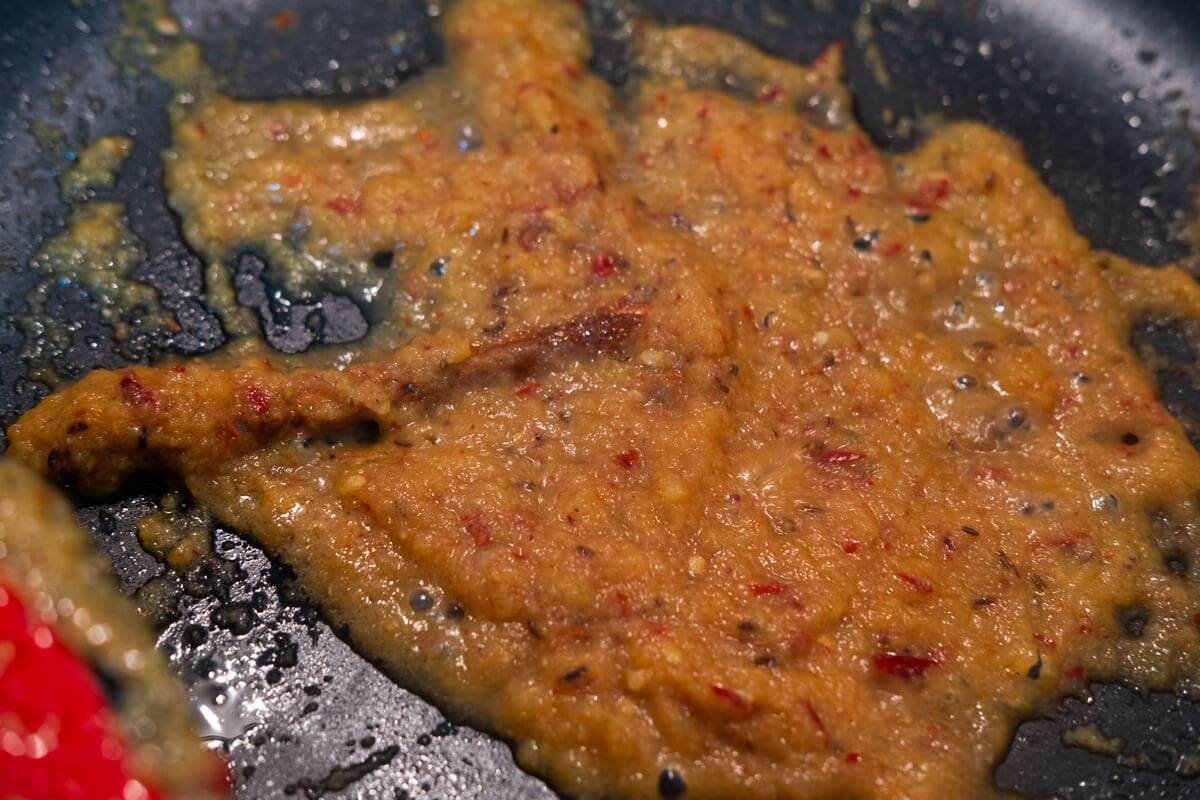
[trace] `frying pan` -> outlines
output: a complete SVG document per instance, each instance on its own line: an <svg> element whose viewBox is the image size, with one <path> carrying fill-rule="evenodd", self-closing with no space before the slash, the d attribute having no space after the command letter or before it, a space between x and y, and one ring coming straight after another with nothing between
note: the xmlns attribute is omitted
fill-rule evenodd
<svg viewBox="0 0 1200 800"><path fill-rule="evenodd" d="M1148 264L1192 260L1187 231L1198 155L1187 117L1200 108L1200 6L1187 0L941 0L879 0L861 4L826 0L645 0L643 12L669 21L705 23L732 31L781 56L808 61L830 42L844 38L857 118L884 148L902 151L920 135L896 120L946 117L980 119L1016 136L1092 243ZM418 797L554 798L551 789L517 769L506 745L447 719L356 655L304 600L287 570L234 532L215 528L215 554L184 575L167 575L157 618L162 644L191 688L209 735L224 741L236 772L239 798ZM115 339L80 286L57 285L47 298L47 313L70 321L67 342L44 356L64 379L170 353L189 355L212 351L226 340L218 318L203 304L203 266L181 240L177 221L165 207L158 151L169 143L166 84L116 67L105 50L121 21L114 0L77 4L62 0L0 0L0 421L7 425L49 390L29 376L18 319L36 277L29 264L38 242L62 228L67 210L54 181L74 150L93 137L124 131L137 143L114 188L98 195L126 202L133 231L148 253L135 275L155 287L182 327ZM376 2L293 0L176 0L174 7L187 33L205 44L207 59L236 98L365 97L387 92L443 56L436 34L439 0ZM1200 799L1200 707L1176 693L1140 693L1120 685L1095 685L1020 726L994 777L999 786L1029 797ZM253 258L240 261L240 299L258 311L274 345L285 350L345 343L361 335L373 312L331 292L288 297ZM1157 366L1162 397L1199 444L1200 386L1195 377L1195 322L1149 319L1136 327L1133 344ZM167 487L143 484L115 502L80 509L80 517L112 559L123 588L133 593L165 569L136 543L136 523ZM621 28L629 13L622 3L591 2L596 70L618 86L628 77ZM1088 723L1125 742L1117 758L1061 745L1062 732ZM283 31L267 22L286 9L296 10L295 26Z"/></svg>

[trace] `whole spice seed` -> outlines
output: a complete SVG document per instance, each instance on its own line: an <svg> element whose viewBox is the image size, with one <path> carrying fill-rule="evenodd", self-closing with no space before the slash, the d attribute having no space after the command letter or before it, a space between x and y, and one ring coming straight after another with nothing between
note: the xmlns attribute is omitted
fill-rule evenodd
<svg viewBox="0 0 1200 800"><path fill-rule="evenodd" d="M1029 669L1027 673L1027 677L1033 680L1039 680L1043 665L1043 660L1040 651L1038 653L1037 660Z"/></svg>
<svg viewBox="0 0 1200 800"><path fill-rule="evenodd" d="M686 784L680 773L673 769L666 768L660 771L658 781L658 791L660 796L664 798L674 798L682 796L685 792L687 788Z"/></svg>
<svg viewBox="0 0 1200 800"><path fill-rule="evenodd" d="M580 666L561 676L560 680L564 682L569 683L576 681L586 675L588 669L587 665L580 665Z"/></svg>
<svg viewBox="0 0 1200 800"><path fill-rule="evenodd" d="M880 233L879 229L875 229L863 236L853 241L853 248L860 251L867 251L872 248Z"/></svg>
<svg viewBox="0 0 1200 800"><path fill-rule="evenodd" d="M428 591L421 589L413 592L409 597L409 604L411 609L417 612L426 612L430 610L434 607L434 600L432 596Z"/></svg>

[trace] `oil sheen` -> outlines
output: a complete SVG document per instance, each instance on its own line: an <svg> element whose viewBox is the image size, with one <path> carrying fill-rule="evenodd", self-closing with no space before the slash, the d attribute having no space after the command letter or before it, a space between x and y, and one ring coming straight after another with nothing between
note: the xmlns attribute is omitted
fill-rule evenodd
<svg viewBox="0 0 1200 800"><path fill-rule="evenodd" d="M449 60L392 96L358 103L238 102L210 93L177 113L166 184L191 246L212 261L258 252L282 284L331 278L385 312L359 347L319 352L302 362L266 354L93 374L51 396L10 429L11 454L63 483L105 493L137 469L170 469L215 516L253 536L295 569L312 597L347 627L356 646L450 710L515 742L519 762L571 796L940 798L995 796L990 775L1015 722L1096 678L1170 687L1193 676L1200 645L1195 524L1200 461L1127 344L1135 319L1199 315L1195 283L1175 267L1151 271L1091 249L1012 140L976 124L947 124L910 155L881 155L849 118L836 47L807 68L779 61L714 30L636 26L633 80L619 92L589 72L585 19L575 4L529 0L463 0L445 19Z"/></svg>

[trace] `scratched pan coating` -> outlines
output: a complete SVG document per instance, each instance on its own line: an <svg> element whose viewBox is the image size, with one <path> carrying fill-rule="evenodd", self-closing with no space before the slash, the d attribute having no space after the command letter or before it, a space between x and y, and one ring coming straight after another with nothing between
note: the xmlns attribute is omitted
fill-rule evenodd
<svg viewBox="0 0 1200 800"><path fill-rule="evenodd" d="M983 120L1016 136L1093 244L1146 263L1191 259L1187 229L1198 156L1185 116L1200 111L1200 7L1188 0L1006 0L1002 2L814 1L645 0L644 10L667 21L706 23L732 31L779 55L808 61L832 40L847 39L847 70L859 120L889 150L912 145L898 118L927 115ZM444 719L436 709L389 681L345 645L294 587L286 570L232 532L217 528L215 556L175 582L175 595L160 620L164 645L211 715L211 731L227 735L241 800L287 797L458 798L553 798L555 793L517 768L505 744ZM164 201L158 152L168 143L167 86L155 79L122 74L106 54L120 17L114 1L0 0L0 421L7 425L48 391L27 376L16 318L36 278L28 265L40 240L62 228L67 210L54 181L71 148L108 133L128 132L137 143L114 188L100 194L126 203L132 229L149 254L135 274L156 288L182 328L115 341L84 293L69 284L50 292L47 312L72 321L68 341L50 360L64 378L172 353L197 354L214 350L226 339L218 319L204 304L201 264L185 245ZM187 32L205 44L207 58L236 98L363 97L385 93L441 58L436 3L291 0L177 0L174 6ZM1065 700L1041 718L1022 725L995 775L998 785L1030 797L1179 799L1199 797L1200 706L1171 693L1140 694L1120 686L1093 686L1090 697ZM1157 363L1163 397L1199 443L1200 387L1195 377L1195 323L1154 319L1138 327L1133 345ZM124 589L133 592L164 568L136 543L136 519L151 510L163 487L143 485L116 503L81 509L80 515L115 564ZM603 1L591 4L598 70L616 85L624 81L623 7ZM1088 723L1125 742L1119 759L1061 745L1062 732ZM357 326L341 318L345 302L313 303L325 343L351 339ZM285 349L311 334L273 318L265 321ZM60 127L64 145L56 150L37 142L31 120ZM297 27L283 32L263 23L285 9L297 10ZM882 84L872 59L883 61L888 79Z"/></svg>

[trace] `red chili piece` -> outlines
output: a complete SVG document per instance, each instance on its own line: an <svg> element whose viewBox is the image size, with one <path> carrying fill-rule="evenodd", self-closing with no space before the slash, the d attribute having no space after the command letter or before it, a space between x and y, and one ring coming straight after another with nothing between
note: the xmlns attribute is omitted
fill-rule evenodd
<svg viewBox="0 0 1200 800"><path fill-rule="evenodd" d="M272 19L272 26L279 30L289 30L295 27L297 20L297 15L295 11L291 9L286 9L276 14Z"/></svg>
<svg viewBox="0 0 1200 800"><path fill-rule="evenodd" d="M490 526L483 518L479 512L473 512L462 516L461 515L460 520L464 526L468 534L472 536L474 543L477 547L482 547L493 541L493 534Z"/></svg>
<svg viewBox="0 0 1200 800"><path fill-rule="evenodd" d="M742 708L746 706L747 702L739 693L716 684L711 684L710 689L714 695L730 703L735 707Z"/></svg>
<svg viewBox="0 0 1200 800"><path fill-rule="evenodd" d="M615 463L624 468L629 469L637 465L640 459L640 453L635 447L613 456L612 459Z"/></svg>
<svg viewBox="0 0 1200 800"><path fill-rule="evenodd" d="M753 583L750 587L752 594L759 596L780 594L783 590L783 586L777 582L772 581L763 583Z"/></svg>
<svg viewBox="0 0 1200 800"><path fill-rule="evenodd" d="M761 88L759 99L763 103L772 103L784 97L785 93L782 87L774 85L768 85Z"/></svg>
<svg viewBox="0 0 1200 800"><path fill-rule="evenodd" d="M844 450L832 450L824 452L818 456L817 461L821 464L840 464L853 463L867 458L866 454L859 452Z"/></svg>
<svg viewBox="0 0 1200 800"><path fill-rule="evenodd" d="M915 193L906 198L906 202L909 207L926 213L936 204L947 196L950 190L950 181L945 178L927 181L922 184Z"/></svg>
<svg viewBox="0 0 1200 800"><path fill-rule="evenodd" d="M931 593L934 587L927 581L916 576L907 573L899 572L895 575L920 593Z"/></svg>
<svg viewBox="0 0 1200 800"><path fill-rule="evenodd" d="M1008 470L1002 467L988 466L984 466L975 471L973 478L977 481L998 482L1004 482L1008 480L1009 476Z"/></svg>
<svg viewBox="0 0 1200 800"><path fill-rule="evenodd" d="M601 278L606 278L612 275L615 270L615 262L611 255L604 254L593 257L591 264L591 269L594 275Z"/></svg>
<svg viewBox="0 0 1200 800"><path fill-rule="evenodd" d="M873 655L872 662L874 668L889 675L905 680L910 680L921 676L929 669L938 663L933 659L905 654L891 653L884 652Z"/></svg>
<svg viewBox="0 0 1200 800"><path fill-rule="evenodd" d="M518 398L526 398L530 396L540 388L540 383L536 382L532 382L515 391Z"/></svg>
<svg viewBox="0 0 1200 800"><path fill-rule="evenodd" d="M128 405L135 406L147 406L153 409L157 409L158 405L156 397L152 391L144 387L138 379L131 373L126 373L119 382L123 401Z"/></svg>
<svg viewBox="0 0 1200 800"><path fill-rule="evenodd" d="M362 206L359 199L342 195L335 197L328 201L327 207L340 215L344 217L358 214L361 210Z"/></svg>
<svg viewBox="0 0 1200 800"><path fill-rule="evenodd" d="M1055 649L1057 645L1056 640L1041 633L1034 633L1033 638L1043 646L1049 649Z"/></svg>
<svg viewBox="0 0 1200 800"><path fill-rule="evenodd" d="M250 387L245 390L244 396L246 404L250 406L256 414L261 415L265 414L269 410L270 404L267 394L260 387Z"/></svg>
<svg viewBox="0 0 1200 800"><path fill-rule="evenodd" d="M617 591L614 593L614 597L619 607L621 616L625 617L629 616L631 609L628 595L622 591Z"/></svg>
<svg viewBox="0 0 1200 800"><path fill-rule="evenodd" d="M829 735L828 730L821 716L811 701L805 698L802 702L806 709L809 716L821 738L828 744L829 740Z"/></svg>

